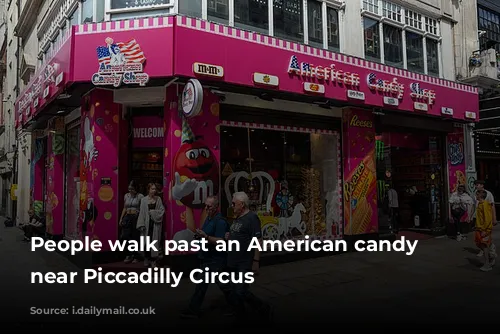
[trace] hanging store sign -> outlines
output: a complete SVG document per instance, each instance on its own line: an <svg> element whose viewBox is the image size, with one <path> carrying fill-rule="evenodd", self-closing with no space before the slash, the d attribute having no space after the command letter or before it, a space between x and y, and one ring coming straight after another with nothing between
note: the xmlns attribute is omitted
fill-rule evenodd
<svg viewBox="0 0 500 334"><path fill-rule="evenodd" d="M348 90L347 93L348 98L352 99L361 100L365 101L365 94L363 92L352 90Z"/></svg>
<svg viewBox="0 0 500 334"><path fill-rule="evenodd" d="M221 66L209 64L199 63L197 62L193 64L193 71L195 74L219 78L223 78L224 76L224 68Z"/></svg>
<svg viewBox="0 0 500 334"><path fill-rule="evenodd" d="M360 79L359 74L355 73L347 72L335 68L335 64L331 64L330 67L325 67L304 62L299 62L297 56L293 55L290 59L287 72L304 78L312 78L331 82L341 84L352 87L359 87L360 83Z"/></svg>
<svg viewBox="0 0 500 334"><path fill-rule="evenodd" d="M51 84L61 85L62 79L57 83L55 73L60 72L60 67L58 63L54 63L52 64L48 64L45 68L40 74L33 82L31 86L30 90L25 93L24 96L19 102L18 107L20 111L31 106L36 110L40 104L40 97L45 100L49 94ZM63 73L61 72L57 76L62 78Z"/></svg>
<svg viewBox="0 0 500 334"><path fill-rule="evenodd" d="M441 110L442 115L451 116L453 116L454 112L452 108L444 107L442 107Z"/></svg>
<svg viewBox="0 0 500 334"><path fill-rule="evenodd" d="M146 58L139 44L133 39L127 42L116 42L111 38L105 38L106 46L97 46L97 56L99 65L98 70L92 77L92 83L97 86L106 86L110 85L118 88L122 83L127 85L136 84L140 86L145 86L149 80L149 74L142 72Z"/></svg>
<svg viewBox="0 0 500 334"><path fill-rule="evenodd" d="M414 108L415 110L427 112L428 110L428 104L424 103L416 102L414 102Z"/></svg>
<svg viewBox="0 0 500 334"><path fill-rule="evenodd" d="M279 79L277 76L260 73L254 73L253 76L253 80L255 84L258 84L263 85L276 87L279 86Z"/></svg>
<svg viewBox="0 0 500 334"><path fill-rule="evenodd" d="M308 82L304 82L304 91L311 93L318 94L325 94L325 86L321 84L312 83Z"/></svg>
<svg viewBox="0 0 500 334"><path fill-rule="evenodd" d="M184 116L189 117L187 118L197 116L201 112L203 100L203 89L201 83L196 79L190 79L186 84L182 93L181 100L181 106Z"/></svg>
<svg viewBox="0 0 500 334"><path fill-rule="evenodd" d="M384 99L384 104L392 106L398 106L399 104L399 100L397 98L385 96Z"/></svg>
<svg viewBox="0 0 500 334"><path fill-rule="evenodd" d="M476 119L477 116L475 112L466 111L465 114L465 118L468 119Z"/></svg>

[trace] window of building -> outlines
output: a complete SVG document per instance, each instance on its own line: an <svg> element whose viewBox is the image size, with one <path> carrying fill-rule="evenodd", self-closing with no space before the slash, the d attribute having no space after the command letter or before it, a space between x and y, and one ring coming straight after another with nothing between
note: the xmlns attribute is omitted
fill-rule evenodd
<svg viewBox="0 0 500 334"><path fill-rule="evenodd" d="M119 0L111 0L110 8L113 9L131 9L147 7L154 6L169 4L171 0L145 0L139 1ZM196 2L196 0L187 0L182 1L182 0L179 2ZM105 2L101 0L97 0L97 2L101 2Z"/></svg>
<svg viewBox="0 0 500 334"><path fill-rule="evenodd" d="M96 5L94 10L95 21L98 23L102 14L105 19L116 20L135 19L145 17L155 17L169 15L174 7L174 0L137 0L133 1L125 0L96 0ZM186 15L201 17L201 1L203 0L176 0L179 12ZM200 4L198 15L192 15L197 13L192 11L189 9L196 9L196 4ZM109 7L105 7L108 2ZM109 18L105 17L108 13Z"/></svg>
<svg viewBox="0 0 500 334"><path fill-rule="evenodd" d="M83 24L88 23L92 23L94 19L94 1L92 0L86 0L82 2L82 19L81 21Z"/></svg>
<svg viewBox="0 0 500 334"><path fill-rule="evenodd" d="M373 19L366 17L363 18L364 30L364 41L365 57L370 60L380 61L380 47L379 42L380 44L379 31L379 22Z"/></svg>
<svg viewBox="0 0 500 334"><path fill-rule="evenodd" d="M62 34L59 32L54 40L54 48L57 49L58 49L62 40Z"/></svg>
<svg viewBox="0 0 500 334"><path fill-rule="evenodd" d="M268 0L234 0L234 16L235 26L241 28L259 32L266 34L269 32Z"/></svg>
<svg viewBox="0 0 500 334"><path fill-rule="evenodd" d="M69 18L69 22L70 26L77 25L79 24L80 20L79 15L79 11L77 10L71 14Z"/></svg>
<svg viewBox="0 0 500 334"><path fill-rule="evenodd" d="M338 11L331 7L327 7L327 25L328 49L335 51L339 51L340 47L339 28L339 16Z"/></svg>
<svg viewBox="0 0 500 334"><path fill-rule="evenodd" d="M480 43L482 48L485 48L487 43L490 41L496 42L495 49L500 52L500 31L499 27L500 23L500 15L492 11L482 7L478 7L478 26L479 30L485 31L487 33L480 38Z"/></svg>
<svg viewBox="0 0 500 334"><path fill-rule="evenodd" d="M438 35L438 27L437 20L426 17L425 18L425 28L426 32L427 32L434 35Z"/></svg>
<svg viewBox="0 0 500 334"><path fill-rule="evenodd" d="M308 44L319 48L323 47L323 32L322 7L322 3L314 0L307 0L308 22L308 38L309 42Z"/></svg>
<svg viewBox="0 0 500 334"><path fill-rule="evenodd" d="M334 134L305 133L245 128L223 127L221 133L221 169L232 171L222 175L223 190L221 200L221 210L230 222L235 218L231 202L232 194L236 191L243 191L248 194L250 201L250 209L256 212L261 222L263 238L267 240L278 240L300 238L306 235L325 236L336 236L340 234L339 225L340 221L338 167L339 162L337 153L338 137ZM245 176L252 175L251 180Z"/></svg>
<svg viewBox="0 0 500 334"><path fill-rule="evenodd" d="M303 5L302 0L275 0L273 8L274 30L275 36L304 43L303 22Z"/></svg>
<svg viewBox="0 0 500 334"><path fill-rule="evenodd" d="M402 68L404 65L403 56L402 33L402 29L391 26L391 25L386 24L383 26L384 44L384 55L385 63L389 65Z"/></svg>
<svg viewBox="0 0 500 334"><path fill-rule="evenodd" d="M229 0L207 0L207 16L208 20L225 24L228 24L229 20Z"/></svg>
<svg viewBox="0 0 500 334"><path fill-rule="evenodd" d="M422 35L406 31L406 46L407 58L408 70L416 72L424 73L424 60L425 58L423 52L423 39Z"/></svg>
<svg viewBox="0 0 500 334"><path fill-rule="evenodd" d="M189 16L194 17L202 18L202 0L178 0L178 9L179 13Z"/></svg>
<svg viewBox="0 0 500 334"><path fill-rule="evenodd" d="M105 1L96 1L95 6L95 22L103 22L105 19Z"/></svg>
<svg viewBox="0 0 500 334"><path fill-rule="evenodd" d="M411 27L421 30L422 30L422 15L413 11L409 10L405 10L405 23Z"/></svg>
<svg viewBox="0 0 500 334"><path fill-rule="evenodd" d="M372 13L378 14L378 1L380 0L363 0L363 9Z"/></svg>
<svg viewBox="0 0 500 334"><path fill-rule="evenodd" d="M341 29L339 25L340 15L339 11L340 1L305 0L177 0L177 7L180 14L192 17L196 17L223 24L235 26L239 28L306 44L319 48L325 47L333 51L341 51ZM231 13L229 8L232 3L234 7ZM376 5L378 0L371 0ZM272 7L272 13L269 12Z"/></svg>
<svg viewBox="0 0 500 334"><path fill-rule="evenodd" d="M439 76L439 56L438 54L439 42L435 40L428 38L426 38L426 42L427 62L427 66L428 74L434 76Z"/></svg>
<svg viewBox="0 0 500 334"><path fill-rule="evenodd" d="M395 21L400 22L402 21L401 11L401 7L398 5L391 3L387 1L382 1L383 7L383 11L382 15L385 17Z"/></svg>
<svg viewBox="0 0 500 334"><path fill-rule="evenodd" d="M388 0L363 0L363 9L365 58L392 66L403 68L416 72L440 77L440 33L438 20L421 14L416 11L407 9Z"/></svg>
<svg viewBox="0 0 500 334"><path fill-rule="evenodd" d="M80 125L78 122L68 127L66 134L65 167L65 216L64 233L66 238L73 239L79 238L78 224L77 224L79 213L79 202L80 180L79 172L80 162Z"/></svg>

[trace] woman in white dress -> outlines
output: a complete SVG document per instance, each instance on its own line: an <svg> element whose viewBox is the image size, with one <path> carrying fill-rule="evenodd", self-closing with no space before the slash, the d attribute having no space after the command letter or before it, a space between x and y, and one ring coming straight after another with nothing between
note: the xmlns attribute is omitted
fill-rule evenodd
<svg viewBox="0 0 500 334"><path fill-rule="evenodd" d="M163 240L163 220L165 212L165 209L161 198L156 195L157 190L154 183L149 183L147 189L149 194L143 198L142 198L140 207L139 216L137 222L137 228L141 232L141 236L149 236L151 241L156 240L158 251L144 252L144 266L149 267L151 264L156 267L156 262L163 248L162 242Z"/></svg>

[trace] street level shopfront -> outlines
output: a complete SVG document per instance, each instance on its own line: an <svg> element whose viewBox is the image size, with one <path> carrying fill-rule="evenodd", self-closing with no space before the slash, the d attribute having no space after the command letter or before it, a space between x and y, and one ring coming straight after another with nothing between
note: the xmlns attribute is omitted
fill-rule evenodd
<svg viewBox="0 0 500 334"><path fill-rule="evenodd" d="M148 183L159 183L166 209L164 231L166 239L192 239L192 232L205 218L203 202L208 195L220 196L222 213L231 221L231 195L238 190L248 192L252 208L260 217L265 237L269 239L298 239L307 235L322 239L379 233L386 188L393 184L408 209L404 220L410 225L444 222L447 210L440 209L448 193L462 180L465 171L462 123L477 121L478 96L475 88L358 59L192 18L176 17L151 18L75 26L60 50L18 100L16 107L18 126L30 129L44 128L44 140L38 139L47 163L35 164L32 202L42 202L50 233L71 238L88 235L106 242L119 237L118 219L129 180L135 180L143 192ZM415 191L435 197L436 206L426 209L408 204L402 193ZM67 145L75 145L79 139L79 162ZM409 171L404 165L420 166L418 171ZM415 183L404 183L411 173ZM401 122L390 122L398 116Z"/></svg>

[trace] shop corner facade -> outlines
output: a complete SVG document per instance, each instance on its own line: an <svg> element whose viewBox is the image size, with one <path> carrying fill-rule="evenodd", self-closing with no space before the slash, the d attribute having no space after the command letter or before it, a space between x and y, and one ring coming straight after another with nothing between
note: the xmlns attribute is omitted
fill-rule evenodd
<svg viewBox="0 0 500 334"><path fill-rule="evenodd" d="M38 74L16 103L17 126L33 129L32 205L47 218L47 232L57 237L80 238L87 236L106 242L120 237L119 220L128 183L133 179L143 194L149 183L159 184L166 210L163 232L168 239L190 240L205 218L203 203L207 196L219 196L222 214L232 221L231 196L236 191L248 192L252 209L259 214L265 239L302 239L306 235L319 239L353 237L382 233L397 228L436 228L445 224L448 210L444 209L448 195L459 183L465 183L464 124L478 120L478 94L475 88L444 80L201 20L179 16L169 16L74 26L63 41L59 50ZM400 217L398 221L389 220L388 201L393 203L396 193Z"/></svg>

